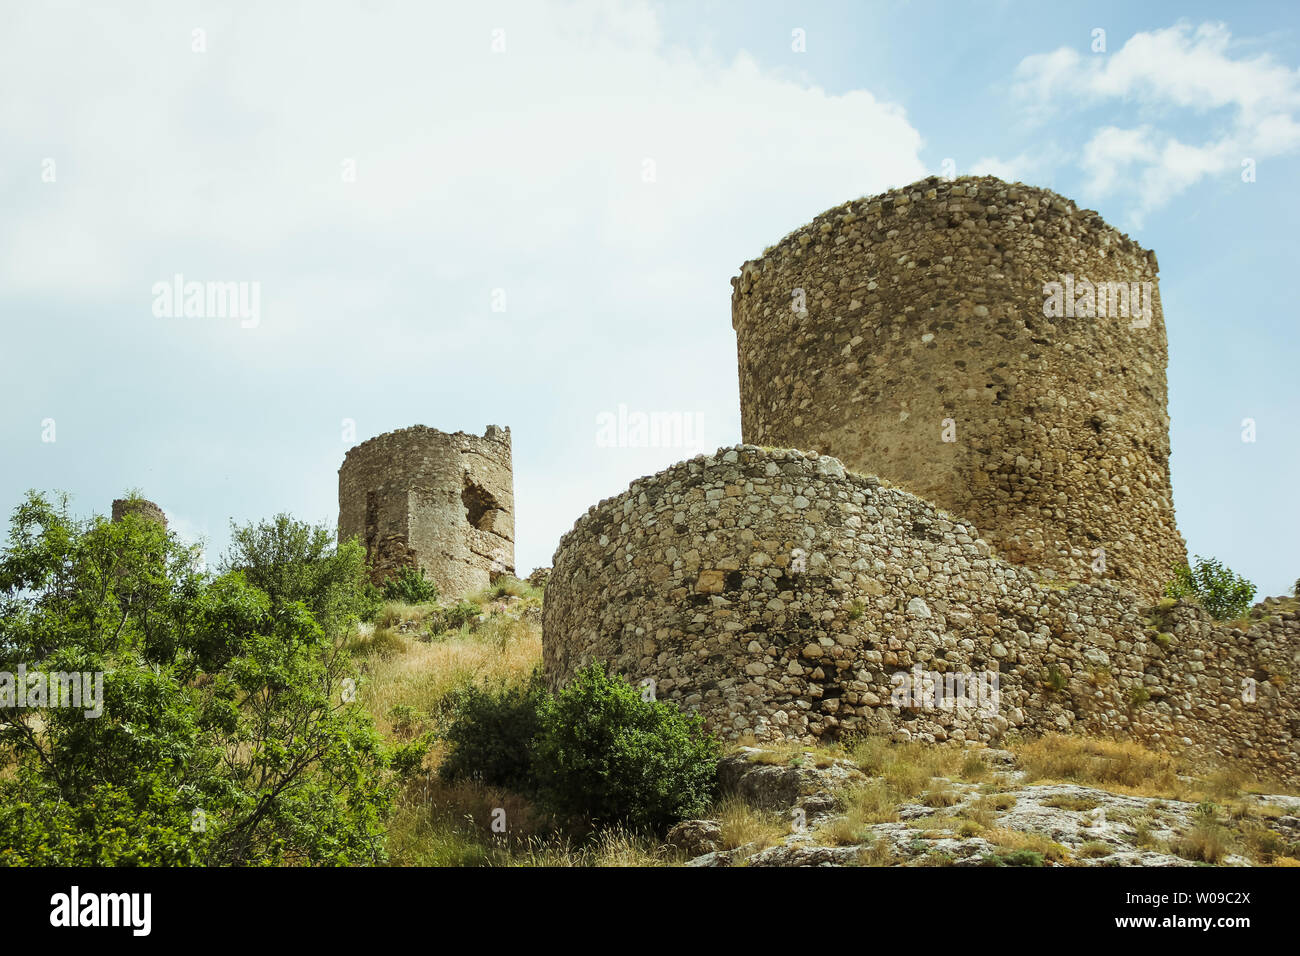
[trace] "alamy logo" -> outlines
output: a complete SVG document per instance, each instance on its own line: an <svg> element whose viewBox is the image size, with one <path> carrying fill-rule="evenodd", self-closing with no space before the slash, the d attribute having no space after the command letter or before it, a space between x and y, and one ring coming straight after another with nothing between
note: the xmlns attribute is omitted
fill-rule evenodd
<svg viewBox="0 0 1300 956"><path fill-rule="evenodd" d="M918 663L910 672L905 671L897 672L891 676L891 704L898 710L973 710L981 717L992 717L998 713L1000 701L999 673L995 671L971 672L950 672L924 671Z"/></svg>
<svg viewBox="0 0 1300 956"><path fill-rule="evenodd" d="M19 664L17 672L0 671L0 708L48 708L59 707L84 709L85 718L99 718L103 712L103 672L53 672L49 674L38 671L29 672L25 664Z"/></svg>
<svg viewBox="0 0 1300 956"><path fill-rule="evenodd" d="M1050 281L1043 284L1044 303L1043 315L1048 318L1094 318L1132 318L1129 328L1149 328L1153 312L1154 282L1106 282L1094 283L1084 278L1076 279L1072 273L1059 276L1059 281Z"/></svg>
<svg viewBox="0 0 1300 956"><path fill-rule="evenodd" d="M629 411L626 405L620 404L615 412L601 412L596 417L596 445L602 448L701 448L702 432L699 414L690 412L657 412Z"/></svg>
<svg viewBox="0 0 1300 956"><path fill-rule="evenodd" d="M242 328L256 328L260 322L260 281L187 281L178 272L170 282L161 279L152 286L153 303L152 310L156 318L238 318Z"/></svg>
<svg viewBox="0 0 1300 956"><path fill-rule="evenodd" d="M131 927L135 936L148 936L151 931L151 893L81 893L78 886L73 885L69 893L56 893L51 898L50 925L56 927Z"/></svg>

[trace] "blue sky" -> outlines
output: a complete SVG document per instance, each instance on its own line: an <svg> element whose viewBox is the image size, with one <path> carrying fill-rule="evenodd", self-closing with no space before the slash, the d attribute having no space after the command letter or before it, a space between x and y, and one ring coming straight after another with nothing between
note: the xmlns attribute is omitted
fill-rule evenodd
<svg viewBox="0 0 1300 956"><path fill-rule="evenodd" d="M353 420L357 441L410 423L480 433L488 422L513 428L519 568L547 565L559 537L590 504L675 461L741 438L729 279L745 261L827 207L943 171L991 173L1053 189L1089 207L1157 253L1169 340L1174 497L1190 552L1217 556L1273 594L1288 592L1300 569L1292 501L1300 452L1293 268L1300 197L1300 14L1290 4L1130 3L603 3L446 5L373 1L210 5L201 3L5 5L0 14L0 296L6 400L0 416L0 504L10 511L28 488L67 490L84 514L137 486L215 558L226 546L228 524L284 512L332 524L337 518L337 475ZM179 273L191 280L257 283L259 319L156 316L154 285ZM691 448L604 447L595 421L619 408L693 416ZM1256 441L1241 441L1245 418L1255 420ZM1255 182L1243 182L1241 160L1254 160Z"/></svg>

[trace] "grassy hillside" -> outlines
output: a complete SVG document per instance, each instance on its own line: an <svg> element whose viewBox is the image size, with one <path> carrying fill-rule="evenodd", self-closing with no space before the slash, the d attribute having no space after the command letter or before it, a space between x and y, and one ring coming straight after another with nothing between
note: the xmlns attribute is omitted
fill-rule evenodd
<svg viewBox="0 0 1300 956"><path fill-rule="evenodd" d="M1008 751L964 750L958 747L863 738L831 746L763 745L747 739L731 749L759 768L849 768L855 778L832 785L834 810L815 819L804 834L794 834L790 812L759 808L734 793L722 795L708 816L718 824L720 858L730 865L761 859L789 845L857 848L847 859L862 865L947 865L960 861L962 846L975 847L988 864L1079 865L1150 861L1295 866L1300 852L1300 834L1288 830L1300 806L1281 786L1234 773L1190 767L1133 743L1051 736L1007 742ZM390 822L388 851L396 865L682 865L689 856L658 837L614 829L583 836L567 832L526 797L471 781L446 782L438 777L454 692L467 684L494 687L525 685L541 660L540 590L509 580L461 606L462 623L438 605L388 604L352 647L364 675L360 693L382 733L395 743L425 738L431 745L423 766L403 787ZM493 812L504 809L505 832L492 831Z"/></svg>

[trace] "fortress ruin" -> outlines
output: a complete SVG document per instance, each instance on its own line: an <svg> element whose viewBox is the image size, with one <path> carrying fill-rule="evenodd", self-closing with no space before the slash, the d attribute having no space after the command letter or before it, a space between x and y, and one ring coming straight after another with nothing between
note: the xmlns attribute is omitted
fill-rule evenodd
<svg viewBox="0 0 1300 956"><path fill-rule="evenodd" d="M721 737L812 741L859 730L908 739L994 742L1008 732L1070 731L1137 739L1160 749L1250 766L1300 781L1299 708L1286 689L1300 662L1300 622L1292 605L1279 605L1244 630L1213 621L1198 607L1158 597L1187 550L1175 524L1170 486L1165 334L1154 256L1086 210L1048 191L982 177L925 181L829 210L744 267L733 283L744 444L675 465L590 508L557 545L543 608L543 667L553 689L595 660L696 713ZM963 694L972 682L996 688L993 711Z"/></svg>
<svg viewBox="0 0 1300 956"><path fill-rule="evenodd" d="M1186 547L1175 526L1169 467L1165 324L1158 293L1156 258L1099 217L1054 193L983 176L950 181L934 178L829 210L744 266L733 282L732 321L737 336L743 440L751 444L796 448L837 456L852 471L881 476L975 523L1005 560L1082 581L1114 580L1136 593L1156 598L1173 565L1186 563Z"/></svg>
<svg viewBox="0 0 1300 956"><path fill-rule="evenodd" d="M111 521L115 523L121 522L128 514L134 514L143 520L156 522L162 526L164 530L169 526L165 514L161 508L153 502L142 498L114 499L111 506Z"/></svg>
<svg viewBox="0 0 1300 956"><path fill-rule="evenodd" d="M510 429L489 425L482 437L461 432L449 434L421 425L386 433L351 448L339 470L339 541L355 536L364 545L373 580L379 584L406 566L423 569L437 585L441 595L456 598L486 588L497 575L514 573L514 504Z"/></svg>
<svg viewBox="0 0 1300 956"><path fill-rule="evenodd" d="M994 742L1007 732L1073 731L1142 740L1151 746L1259 766L1300 780L1300 757L1293 737L1300 710L1286 688L1300 658L1300 624L1294 611L1283 611L1243 631L1213 621L1192 605L1147 608L1113 583L1062 585L994 557L974 527L914 495L852 472L827 455L743 445L674 465L590 509L559 543L544 598L544 668L553 689L590 661L601 660L633 681L653 681L656 695L699 713L719 737L810 740L861 730L911 739ZM996 707L991 712L972 696L952 702L958 680L969 689L979 681L997 685ZM949 706L934 700L934 684L944 684ZM899 689L911 692L899 707Z"/></svg>

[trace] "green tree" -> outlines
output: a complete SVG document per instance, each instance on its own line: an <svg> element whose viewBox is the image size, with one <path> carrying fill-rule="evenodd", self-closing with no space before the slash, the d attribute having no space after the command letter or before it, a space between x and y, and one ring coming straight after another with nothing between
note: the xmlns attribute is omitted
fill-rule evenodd
<svg viewBox="0 0 1300 956"><path fill-rule="evenodd" d="M281 516L272 523L237 529L234 559L215 578L192 569L189 552L159 525L130 515L120 523L72 518L66 504L32 492L14 513L7 545L0 555L0 671L103 673L103 715L88 718L82 708L0 708L0 767L0 863L47 865L146 864L339 864L383 861L382 822L392 797L391 755L384 750L369 717L354 700L355 677L343 643L365 599L364 574L354 546L335 549L316 530Z"/></svg>
<svg viewBox="0 0 1300 956"><path fill-rule="evenodd" d="M1197 555L1193 566L1174 566L1174 577L1166 586L1166 595L1177 598L1192 598L1217 620L1231 620L1244 614L1249 608L1256 592L1255 585L1229 569L1216 559L1207 559Z"/></svg>
<svg viewBox="0 0 1300 956"><path fill-rule="evenodd" d="M231 546L221 565L222 571L242 570L250 584L262 591L277 605L301 600L326 631L336 631L370 615L375 597L370 587L363 546L354 538L337 545L335 533L321 525L311 525L280 513L268 521L231 526Z"/></svg>

